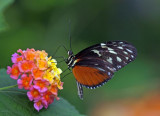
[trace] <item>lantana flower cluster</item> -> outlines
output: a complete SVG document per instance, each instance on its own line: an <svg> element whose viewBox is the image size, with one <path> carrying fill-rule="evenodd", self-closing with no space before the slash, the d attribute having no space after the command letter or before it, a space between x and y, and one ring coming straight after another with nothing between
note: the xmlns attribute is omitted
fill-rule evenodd
<svg viewBox="0 0 160 116"><path fill-rule="evenodd" d="M58 101L59 100L58 93L58 89L63 89L63 82L61 82L60 78L60 74L62 73L61 69L56 66L57 65L56 60L51 58L52 57L48 57L48 55L44 50L40 51L39 50L31 49L23 50L23 52L21 49L17 50L17 53L14 53L11 58L13 64L11 68L9 65L7 68L7 74L10 74L10 77L13 79L17 80L18 88L20 89L25 88L23 89L28 90L27 95L30 101L34 101L34 108L38 111L44 107L47 108L54 100L55 97Z"/></svg>

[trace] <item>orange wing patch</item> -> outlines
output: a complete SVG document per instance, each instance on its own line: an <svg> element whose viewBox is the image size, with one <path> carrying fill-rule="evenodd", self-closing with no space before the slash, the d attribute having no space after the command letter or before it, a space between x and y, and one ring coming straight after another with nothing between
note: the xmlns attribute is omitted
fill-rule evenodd
<svg viewBox="0 0 160 116"><path fill-rule="evenodd" d="M98 85L108 79L109 79L109 76L103 72L102 72L97 69L91 67L79 66L75 66L73 69L73 73L76 79L80 84L88 86L94 86Z"/></svg>

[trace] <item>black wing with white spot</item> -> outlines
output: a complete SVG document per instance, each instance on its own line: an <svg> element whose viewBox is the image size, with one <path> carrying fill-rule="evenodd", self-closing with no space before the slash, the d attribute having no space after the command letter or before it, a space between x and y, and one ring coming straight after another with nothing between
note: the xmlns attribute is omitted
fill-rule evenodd
<svg viewBox="0 0 160 116"><path fill-rule="evenodd" d="M89 63L93 60L95 64L92 63L93 67L98 67L100 68L105 64L108 69L113 72L117 71L135 59L137 55L137 51L135 47L131 44L125 41L111 41L107 42L94 45L83 50L76 55L75 56L76 59L89 59L88 63L81 63L81 65L85 65L85 67ZM95 62L95 58L96 59L103 61L103 65L102 63ZM104 70L106 70L105 68Z"/></svg>

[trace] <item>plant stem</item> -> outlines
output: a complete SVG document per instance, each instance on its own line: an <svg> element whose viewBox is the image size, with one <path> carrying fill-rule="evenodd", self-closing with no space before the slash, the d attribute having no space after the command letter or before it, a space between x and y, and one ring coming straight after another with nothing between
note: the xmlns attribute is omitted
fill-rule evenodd
<svg viewBox="0 0 160 116"><path fill-rule="evenodd" d="M15 85L9 86L0 88L0 92L2 90L4 90L12 88L19 86L17 84Z"/></svg>

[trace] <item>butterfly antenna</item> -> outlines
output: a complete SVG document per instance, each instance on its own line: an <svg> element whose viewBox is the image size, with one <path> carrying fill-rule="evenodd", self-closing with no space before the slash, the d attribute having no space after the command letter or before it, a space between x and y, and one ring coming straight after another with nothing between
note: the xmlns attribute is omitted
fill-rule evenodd
<svg viewBox="0 0 160 116"><path fill-rule="evenodd" d="M69 18L69 33L70 45L70 49L72 52L71 41L71 22Z"/></svg>
<svg viewBox="0 0 160 116"><path fill-rule="evenodd" d="M67 53L68 51L68 49L63 45L59 45L55 51L53 57L55 57L57 52L58 52L58 51L62 46L66 51Z"/></svg>

